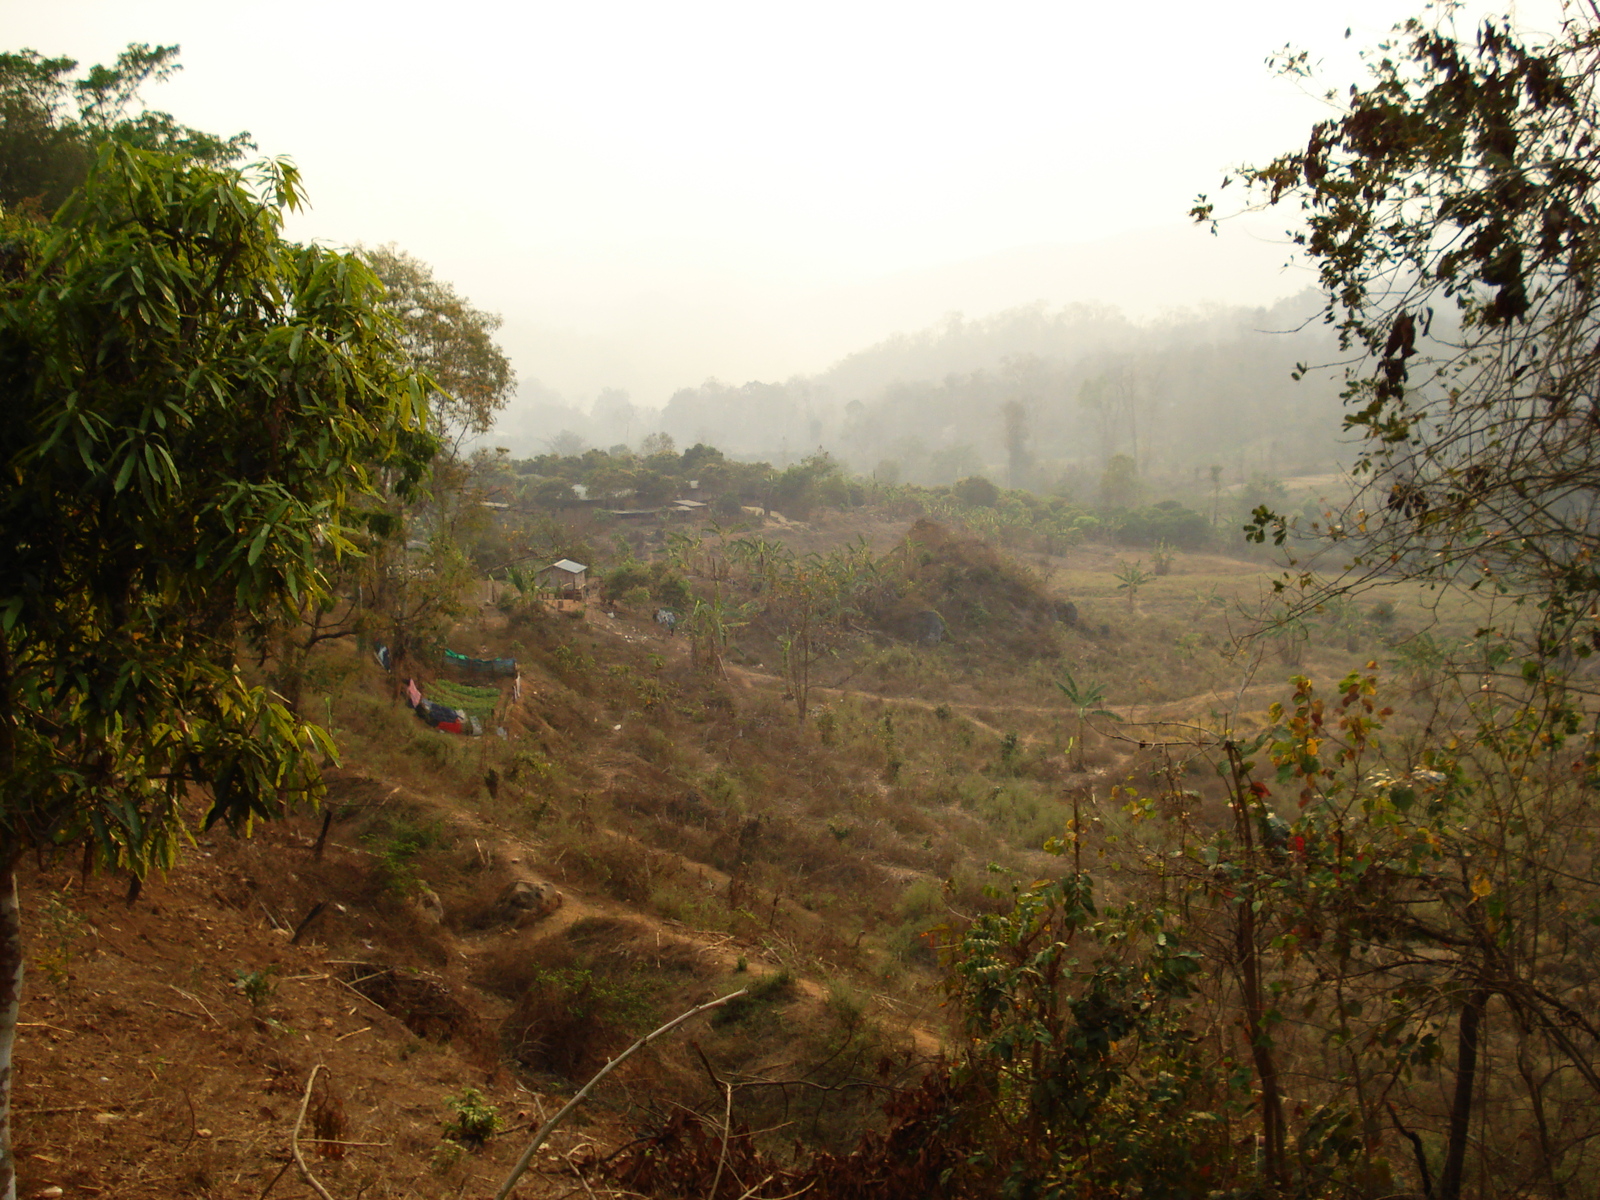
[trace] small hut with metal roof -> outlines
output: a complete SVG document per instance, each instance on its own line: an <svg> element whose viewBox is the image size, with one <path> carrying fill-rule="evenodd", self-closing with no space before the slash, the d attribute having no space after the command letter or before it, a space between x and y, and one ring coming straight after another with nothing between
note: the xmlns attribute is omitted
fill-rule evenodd
<svg viewBox="0 0 1600 1200"><path fill-rule="evenodd" d="M539 584L560 594L571 594L580 593L585 589L587 566L569 559L562 559L540 570L538 574Z"/></svg>

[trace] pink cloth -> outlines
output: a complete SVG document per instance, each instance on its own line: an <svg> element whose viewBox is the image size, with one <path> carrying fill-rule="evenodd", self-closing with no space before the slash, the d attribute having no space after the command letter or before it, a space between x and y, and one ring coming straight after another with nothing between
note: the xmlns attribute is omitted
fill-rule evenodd
<svg viewBox="0 0 1600 1200"><path fill-rule="evenodd" d="M422 703L423 698L421 693L413 679L406 680L406 692L409 703L414 708Z"/></svg>

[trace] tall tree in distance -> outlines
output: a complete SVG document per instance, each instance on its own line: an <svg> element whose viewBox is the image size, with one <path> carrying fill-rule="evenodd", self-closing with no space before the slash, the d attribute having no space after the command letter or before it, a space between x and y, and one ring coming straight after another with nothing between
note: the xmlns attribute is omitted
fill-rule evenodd
<svg viewBox="0 0 1600 1200"><path fill-rule="evenodd" d="M1015 488L1022 486L1022 477L1033 461L1028 408L1020 399L1010 399L1001 406L1001 413L1004 424L1008 464L1008 487Z"/></svg>
<svg viewBox="0 0 1600 1200"><path fill-rule="evenodd" d="M102 145L85 182L47 223L0 213L0 390L7 412L0 432L0 852L0 1199L16 1194L9 1128L11 1065L22 969L15 869L22 854L84 845L94 860L134 876L169 865L192 832L191 788L210 799L203 823L241 828L320 795L319 762L333 744L268 690L246 683L235 664L239 632L326 594L325 563L347 553L379 502L379 477L399 493L414 492L437 447L427 425L428 381L417 376L372 273L356 258L282 240L281 213L301 203L298 174L281 161L245 172L137 149L114 139Z"/></svg>

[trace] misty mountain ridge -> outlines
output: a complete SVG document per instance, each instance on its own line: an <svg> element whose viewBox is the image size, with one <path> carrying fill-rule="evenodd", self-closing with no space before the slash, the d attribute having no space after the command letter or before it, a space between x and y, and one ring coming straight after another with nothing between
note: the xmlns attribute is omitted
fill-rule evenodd
<svg viewBox="0 0 1600 1200"><path fill-rule="evenodd" d="M1333 469L1341 455L1327 432L1338 427L1338 382L1326 373L1295 383L1290 377L1297 364L1329 362L1336 354L1333 333L1318 318L1319 296L1308 290L1264 308L1207 306L1140 321L1111 306L1072 303L1056 308L1038 301L972 320L956 313L915 332L895 334L845 356L824 372L777 382L726 383L715 378L678 390L661 410L641 406L619 389L608 389L586 409L533 382L539 397L532 406L520 400L494 437L518 455L637 444L649 433L665 433L682 447L705 441L732 456L786 465L821 449L857 470L895 480L936 484L979 472L1047 490L1059 486L1063 471L1091 478L1115 455L1129 455L1137 472L1190 473L1213 464L1227 465L1229 476ZM1001 410L1014 404L1008 425Z"/></svg>
<svg viewBox="0 0 1600 1200"><path fill-rule="evenodd" d="M706 263L698 272L680 271L670 284L630 290L621 279L603 274L548 279L507 308L502 340L524 379L535 378L580 410L607 387L627 391L641 408L661 408L677 388L709 378L776 381L817 374L859 350L900 334L936 327L955 312L974 320L1037 304L1053 310L1072 305L1109 306L1139 322L1184 309L1272 302L1314 282L1283 266L1290 251L1269 219L1253 217L1216 237L1187 222L1083 241L1027 245L925 267L912 267L859 278L735 274Z"/></svg>

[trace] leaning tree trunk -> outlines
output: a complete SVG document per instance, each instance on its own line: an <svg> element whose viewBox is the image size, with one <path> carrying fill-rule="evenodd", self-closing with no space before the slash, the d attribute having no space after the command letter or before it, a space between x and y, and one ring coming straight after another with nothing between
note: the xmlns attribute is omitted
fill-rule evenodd
<svg viewBox="0 0 1600 1200"><path fill-rule="evenodd" d="M7 852L0 859L0 1200L16 1200L15 1164L11 1135L11 1105L13 1090L13 1054L17 1030L23 971L23 951L15 869L16 856Z"/></svg>

